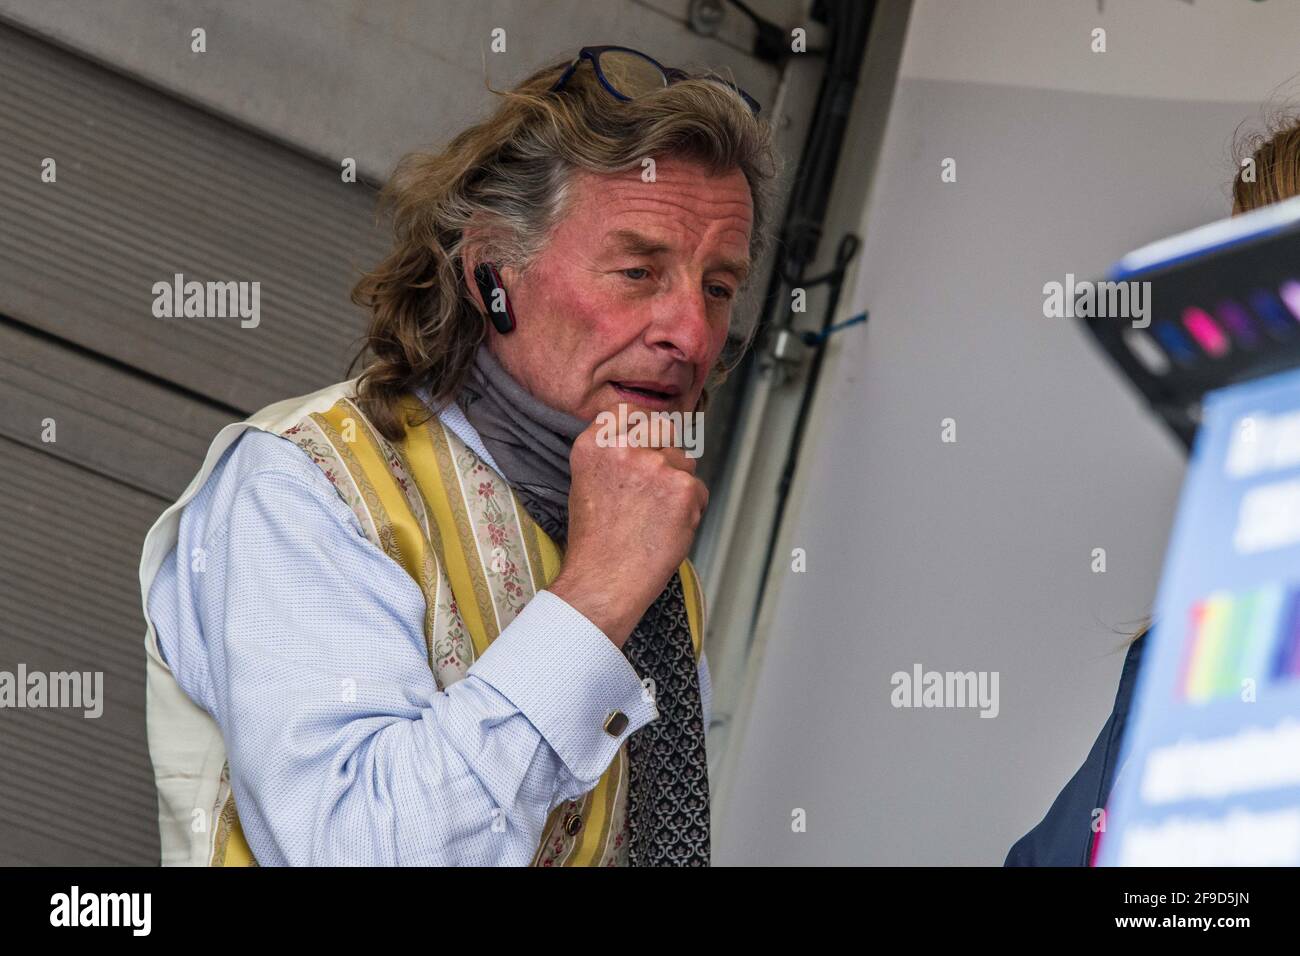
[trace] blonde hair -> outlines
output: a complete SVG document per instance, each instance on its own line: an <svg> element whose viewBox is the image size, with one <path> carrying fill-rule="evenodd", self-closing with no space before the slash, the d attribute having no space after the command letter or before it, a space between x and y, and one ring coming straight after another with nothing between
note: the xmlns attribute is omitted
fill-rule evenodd
<svg viewBox="0 0 1300 956"><path fill-rule="evenodd" d="M1265 128L1243 137L1238 135L1234 153L1238 160L1232 188L1232 214L1236 215L1293 197L1300 193L1300 120L1284 112L1276 115L1266 123ZM1242 164L1248 156L1253 162L1253 181L1245 178L1246 168Z"/></svg>
<svg viewBox="0 0 1300 956"><path fill-rule="evenodd" d="M464 284L462 266L465 255L526 271L566 213L573 172L614 173L642 167L643 159L668 155L700 162L715 176L738 168L746 176L754 205L750 256L756 263L763 252L776 165L769 124L756 117L736 94L715 82L689 78L629 101L618 100L599 84L589 63L583 63L560 92L548 91L573 60L567 59L538 70L510 91L489 90L502 101L490 118L461 132L441 151L405 155L381 193L380 210L391 215L393 246L385 258L355 284L351 299L371 313L367 331L351 366L371 353L357 384L361 409L387 439L399 440L406 427L400 404L411 389L427 385L435 406L458 393L486 332L486 318ZM721 359L709 379L715 386L730 370Z"/></svg>

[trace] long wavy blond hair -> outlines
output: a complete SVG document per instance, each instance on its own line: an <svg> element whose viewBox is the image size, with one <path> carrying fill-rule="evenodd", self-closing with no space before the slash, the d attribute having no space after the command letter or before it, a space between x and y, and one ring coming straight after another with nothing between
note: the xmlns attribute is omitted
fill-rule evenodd
<svg viewBox="0 0 1300 956"><path fill-rule="evenodd" d="M763 252L776 165L770 127L724 86L700 78L684 80L630 101L617 100L597 82L590 64L584 62L561 91L548 92L572 58L539 69L511 91L490 90L501 102L490 118L463 131L439 152L416 151L402 158L380 195L380 213L390 215L394 244L385 258L355 284L351 299L371 314L363 343L348 369L364 363L357 388L360 407L381 433L394 442L404 434L403 398L414 388L427 387L436 406L458 393L487 330L487 318L463 283L463 257L527 271L566 212L573 172L614 173L642 167L644 159L668 155L696 161L717 175L739 168L748 180L754 207L750 256L756 263ZM719 384L738 356L734 347L710 374L710 385Z"/></svg>
<svg viewBox="0 0 1300 956"><path fill-rule="evenodd" d="M1232 185L1232 214L1236 215L1293 197L1300 193L1300 118L1288 111L1280 111L1269 118L1263 129L1242 136L1239 130L1234 148L1238 168ZM1241 164L1249 156L1253 161L1253 177L1245 179L1246 168Z"/></svg>

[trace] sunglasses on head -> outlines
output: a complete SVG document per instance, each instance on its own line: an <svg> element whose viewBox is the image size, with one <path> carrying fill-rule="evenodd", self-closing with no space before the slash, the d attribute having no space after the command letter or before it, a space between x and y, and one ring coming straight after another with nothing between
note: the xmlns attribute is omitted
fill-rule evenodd
<svg viewBox="0 0 1300 956"><path fill-rule="evenodd" d="M756 116L761 108L758 102L743 90L720 77L707 74L692 75L678 69L664 66L648 55L624 46L594 46L582 48L576 58L552 87L550 92L556 92L562 89L584 61L590 61L601 85L618 100L628 101L683 80L702 80L717 83L738 95Z"/></svg>

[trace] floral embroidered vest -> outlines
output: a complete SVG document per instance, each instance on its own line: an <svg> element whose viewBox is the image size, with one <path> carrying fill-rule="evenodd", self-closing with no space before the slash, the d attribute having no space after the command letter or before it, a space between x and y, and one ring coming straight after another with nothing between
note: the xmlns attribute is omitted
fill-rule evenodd
<svg viewBox="0 0 1300 956"><path fill-rule="evenodd" d="M406 402L412 417L403 440L392 444L376 431L353 401L355 378L303 397L278 403L220 431L190 487L158 520L146 538L141 568L142 601L167 552L176 542L180 511L201 487L224 451L248 428L259 428L293 441L319 467L357 517L367 537L408 573L426 596L424 628L428 662L440 690L463 678L473 662L536 594L559 574L562 551L532 520L502 477L487 465L413 395ZM148 622L148 733L158 791L163 865L257 865L239 825L222 739L216 723L184 694L159 654L152 622ZM592 791L551 811L532 863L540 866L626 865L627 855L626 792L629 765L626 742ZM704 620L702 587L689 559L680 568L696 659L700 657Z"/></svg>

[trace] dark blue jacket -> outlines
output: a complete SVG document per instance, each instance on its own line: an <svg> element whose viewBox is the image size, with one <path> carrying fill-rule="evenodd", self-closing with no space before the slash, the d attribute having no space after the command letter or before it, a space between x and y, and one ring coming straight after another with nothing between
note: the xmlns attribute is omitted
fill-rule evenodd
<svg viewBox="0 0 1300 956"><path fill-rule="evenodd" d="M1105 807L1117 769L1124 730L1142 653L1148 638L1144 636L1132 642L1126 656L1112 712L1083 764L1054 801L1043 820L1012 846L1005 861L1005 866L1087 866L1093 841L1092 821L1095 809Z"/></svg>

